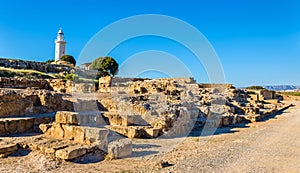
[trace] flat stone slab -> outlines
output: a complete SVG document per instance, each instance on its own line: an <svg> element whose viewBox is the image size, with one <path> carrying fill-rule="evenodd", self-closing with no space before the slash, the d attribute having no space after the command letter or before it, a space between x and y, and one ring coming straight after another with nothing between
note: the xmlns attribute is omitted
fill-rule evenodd
<svg viewBox="0 0 300 173"><path fill-rule="evenodd" d="M145 121L142 117L143 116L137 115L119 115L121 114L115 111L114 112L110 111L111 112L102 112L102 115L107 118L109 119L109 121L110 125L114 125L127 126L137 125L144 126L149 125L149 123Z"/></svg>
<svg viewBox="0 0 300 173"><path fill-rule="evenodd" d="M44 114L32 115L25 116L11 117L0 118L0 136L5 135L21 133L30 132L35 132L39 131L39 127L38 129L39 124L45 123L49 123L54 121L54 114L52 113L48 114Z"/></svg>
<svg viewBox="0 0 300 173"><path fill-rule="evenodd" d="M154 138L158 137L161 131L159 128L154 128L150 126L126 126L128 127L113 125L109 125L111 126L107 126L107 128L118 133L123 135L129 138Z"/></svg>
<svg viewBox="0 0 300 173"><path fill-rule="evenodd" d="M55 116L55 122L60 124L73 125L77 125L95 127L103 127L107 124L103 118L100 111L94 111L78 112L62 111L58 111Z"/></svg>
<svg viewBox="0 0 300 173"><path fill-rule="evenodd" d="M87 148L82 146L69 146L69 147L62 149L56 151L55 153L55 157L61 159L65 160L69 160L77 158L82 156L86 154L87 152Z"/></svg>
<svg viewBox="0 0 300 173"><path fill-rule="evenodd" d="M132 141L129 139L123 138L125 139L119 139L121 140L111 142L108 146L108 155L113 159L118 159L127 157L131 156L132 152Z"/></svg>
<svg viewBox="0 0 300 173"><path fill-rule="evenodd" d="M78 143L90 145L92 144L99 145L100 149L106 152L107 148L109 129L105 128L91 127L74 125L62 124L56 122L52 124L42 124L41 123L40 128L43 132L47 136L59 139L63 139L73 141Z"/></svg>
<svg viewBox="0 0 300 173"><path fill-rule="evenodd" d="M88 153L91 153L97 150L101 150L100 146L98 145L87 145L68 140L62 139L57 139L52 137L41 135L40 136L31 138L21 142L19 144L20 147L29 149L30 150L35 150L47 155L50 155L59 159L66 160L70 160L78 158L83 156ZM104 154L103 152L103 156L104 158Z"/></svg>
<svg viewBox="0 0 300 173"><path fill-rule="evenodd" d="M15 143L7 143L3 141L0 141L0 158L3 157L5 157L11 154L12 154L18 150L18 145Z"/></svg>

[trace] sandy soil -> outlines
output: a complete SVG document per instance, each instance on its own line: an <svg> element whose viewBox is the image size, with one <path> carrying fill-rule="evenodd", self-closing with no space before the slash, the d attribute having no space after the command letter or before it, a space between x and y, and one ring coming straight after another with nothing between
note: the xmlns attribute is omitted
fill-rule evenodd
<svg viewBox="0 0 300 173"><path fill-rule="evenodd" d="M131 158L90 163L84 163L62 162L35 152L29 152L23 151L17 156L11 156L0 160L0 172L100 172L300 172L300 102L293 102L297 105L284 111L284 112L259 122L241 125L238 127L228 127L219 129L216 135L208 136L198 136L196 131L193 136L182 138L177 138L170 140L133 140L134 153ZM167 167L161 168L161 162L168 162ZM170 144L178 144L173 148Z"/></svg>

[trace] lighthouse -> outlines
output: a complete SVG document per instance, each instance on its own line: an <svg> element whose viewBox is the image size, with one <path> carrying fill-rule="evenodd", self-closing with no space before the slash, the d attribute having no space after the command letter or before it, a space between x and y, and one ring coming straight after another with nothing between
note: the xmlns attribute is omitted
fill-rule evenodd
<svg viewBox="0 0 300 173"><path fill-rule="evenodd" d="M64 39L64 34L62 30L63 29L59 29L55 42L55 61L60 61L60 59L64 54L65 56L66 41Z"/></svg>

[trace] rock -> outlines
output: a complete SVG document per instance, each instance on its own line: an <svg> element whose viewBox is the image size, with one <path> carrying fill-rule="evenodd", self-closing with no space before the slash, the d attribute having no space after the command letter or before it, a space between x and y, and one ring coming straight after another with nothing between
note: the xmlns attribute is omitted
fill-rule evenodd
<svg viewBox="0 0 300 173"><path fill-rule="evenodd" d="M75 126L72 126L63 124L62 127L64 131L64 138L70 140L74 140L75 136L75 130L74 132Z"/></svg>
<svg viewBox="0 0 300 173"><path fill-rule="evenodd" d="M64 136L64 131L61 126L61 124L53 123L52 127L45 133L48 135L50 135L56 138L63 138Z"/></svg>
<svg viewBox="0 0 300 173"><path fill-rule="evenodd" d="M39 126L40 130L44 133L46 133L48 129L49 129L53 126L50 124L40 124Z"/></svg>
<svg viewBox="0 0 300 173"><path fill-rule="evenodd" d="M159 136L161 132L161 129L159 128L146 128L145 130L147 134L148 134L150 138L155 138Z"/></svg>
<svg viewBox="0 0 300 173"><path fill-rule="evenodd" d="M5 122L4 121L0 121L0 135L6 134L5 126Z"/></svg>
<svg viewBox="0 0 300 173"><path fill-rule="evenodd" d="M0 142L0 158L3 157L5 157L17 151L18 149L18 148L17 144L1 144Z"/></svg>
<svg viewBox="0 0 300 173"><path fill-rule="evenodd" d="M132 154L132 141L128 139L120 139L120 140L109 143L108 148L108 154L111 158L116 159L128 157Z"/></svg>
<svg viewBox="0 0 300 173"><path fill-rule="evenodd" d="M26 118L27 119L22 119L18 120L17 132L19 133L23 133L31 129L33 129L34 119Z"/></svg>
<svg viewBox="0 0 300 173"><path fill-rule="evenodd" d="M84 143L85 139L85 133L83 128L79 126L74 126L74 140L75 142Z"/></svg>
<svg viewBox="0 0 300 173"><path fill-rule="evenodd" d="M9 120L5 122L5 128L8 133L12 134L17 133L17 126L18 122L17 121Z"/></svg>
<svg viewBox="0 0 300 173"><path fill-rule="evenodd" d="M162 160L158 163L157 163L155 167L158 169L161 169L166 167L173 166L173 164L171 164L167 161L162 161Z"/></svg>
<svg viewBox="0 0 300 173"><path fill-rule="evenodd" d="M70 111L73 110L73 103L64 99L62 94L57 93L53 91L43 90L25 89L19 90L21 89L15 89L1 88L0 93L0 116L15 116L26 115L41 114L49 112L61 111L66 110Z"/></svg>
<svg viewBox="0 0 300 173"><path fill-rule="evenodd" d="M58 111L55 116L55 119L56 123L64 124L77 125L78 125L79 121L78 123L78 113L74 112L64 111Z"/></svg>
<svg viewBox="0 0 300 173"><path fill-rule="evenodd" d="M55 154L56 157L64 160L69 160L77 158L82 156L86 154L87 150L86 148L82 147L75 146L72 146L62 149L56 151Z"/></svg>
<svg viewBox="0 0 300 173"><path fill-rule="evenodd" d="M109 132L109 130L105 128L100 128L84 127L85 137L85 139L86 143L90 143L97 144L101 150L106 151L107 151L108 140L107 140Z"/></svg>

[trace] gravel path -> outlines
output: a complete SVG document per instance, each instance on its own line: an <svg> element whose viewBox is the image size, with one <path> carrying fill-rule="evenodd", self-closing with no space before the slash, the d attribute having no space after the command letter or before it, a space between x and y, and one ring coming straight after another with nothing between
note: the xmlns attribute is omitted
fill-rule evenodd
<svg viewBox="0 0 300 173"><path fill-rule="evenodd" d="M205 143L201 143L202 137L199 138L199 142L193 138L189 138L177 149L156 159L167 161L170 163L174 163L174 165L161 170L175 172L300 172L300 105L298 102L296 107L288 109L284 113L264 121L255 123L248 124L249 128L241 128L231 129L234 133L221 134L210 137L209 141Z"/></svg>
<svg viewBox="0 0 300 173"><path fill-rule="evenodd" d="M297 105L289 109L280 114L260 122L247 124L244 126L233 128L223 128L219 130L223 132L213 136L189 137L184 139L180 138L171 140L134 140L134 153L132 158L108 161L86 164L81 164L69 162L59 163L35 152L31 152L27 155L19 157L11 157L0 160L0 172L127 172L218 172L300 172L300 102L293 102ZM180 141L180 143L170 151L165 150L170 144ZM161 161L170 163L168 167L161 168ZM22 168L17 170L16 171L15 167ZM39 158L37 160L32 158Z"/></svg>

